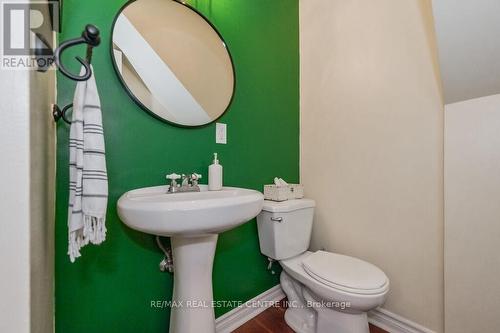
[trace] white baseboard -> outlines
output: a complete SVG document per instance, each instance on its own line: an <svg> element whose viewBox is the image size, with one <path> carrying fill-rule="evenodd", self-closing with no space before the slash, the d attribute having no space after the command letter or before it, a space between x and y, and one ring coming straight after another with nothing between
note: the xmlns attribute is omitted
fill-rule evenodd
<svg viewBox="0 0 500 333"><path fill-rule="evenodd" d="M216 319L216 333L230 333L268 308L274 303L277 302L286 297L279 284L250 300L243 305L232 310ZM255 306L257 304L260 306Z"/></svg>
<svg viewBox="0 0 500 333"><path fill-rule="evenodd" d="M286 297L280 286L281 285L277 285L250 300L243 305L232 310L216 319L216 333L230 333L262 312L275 303ZM387 310L382 308L378 308L369 313L369 322L374 325L391 333L435 333L435 332L418 324ZM260 306L255 306L257 304Z"/></svg>
<svg viewBox="0 0 500 333"><path fill-rule="evenodd" d="M369 312L369 322L374 325L391 333L435 333L435 332L418 324L398 315L387 310L382 308L378 308Z"/></svg>

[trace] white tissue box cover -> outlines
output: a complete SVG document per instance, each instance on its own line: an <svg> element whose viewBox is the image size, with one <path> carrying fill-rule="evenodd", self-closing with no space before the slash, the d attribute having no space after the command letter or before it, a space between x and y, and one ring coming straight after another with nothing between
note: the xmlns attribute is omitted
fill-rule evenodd
<svg viewBox="0 0 500 333"><path fill-rule="evenodd" d="M279 186L272 184L274 185L264 185L264 196L266 200L279 201L284 201L294 199L300 199L304 197L304 189L303 185L299 184L290 184L287 186Z"/></svg>

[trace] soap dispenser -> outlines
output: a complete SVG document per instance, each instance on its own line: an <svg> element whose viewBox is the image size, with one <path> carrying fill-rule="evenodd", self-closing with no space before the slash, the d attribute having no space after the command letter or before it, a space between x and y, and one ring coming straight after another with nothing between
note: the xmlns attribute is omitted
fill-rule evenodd
<svg viewBox="0 0 500 333"><path fill-rule="evenodd" d="M222 189L223 169L222 165L219 164L219 159L218 161L217 153L214 153L214 157L213 164L212 163L209 167L208 175L209 173L208 186L209 191L217 191Z"/></svg>

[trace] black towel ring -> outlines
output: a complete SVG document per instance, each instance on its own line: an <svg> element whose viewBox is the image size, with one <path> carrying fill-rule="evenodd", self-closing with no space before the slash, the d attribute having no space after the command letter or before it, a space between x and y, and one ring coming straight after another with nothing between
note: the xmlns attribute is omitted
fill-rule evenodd
<svg viewBox="0 0 500 333"><path fill-rule="evenodd" d="M71 79L77 81L85 81L89 79L92 74L92 70L90 66L92 55L92 49L100 44L100 33L98 28L94 25L88 24L85 29L82 33L81 37L65 41L54 51L54 60L57 67L58 67L62 74ZM64 51L68 48L80 44L87 44L86 60L83 60L80 56L75 57L77 61L85 67L86 72L82 76L76 75L67 70L63 65L61 61L61 56Z"/></svg>
<svg viewBox="0 0 500 333"><path fill-rule="evenodd" d="M61 119L68 124L71 124L71 121L67 119L66 114L66 113L69 109L73 107L73 103L67 105L62 109L61 110L57 104L53 104L52 107L52 113L53 117L56 122L60 119Z"/></svg>

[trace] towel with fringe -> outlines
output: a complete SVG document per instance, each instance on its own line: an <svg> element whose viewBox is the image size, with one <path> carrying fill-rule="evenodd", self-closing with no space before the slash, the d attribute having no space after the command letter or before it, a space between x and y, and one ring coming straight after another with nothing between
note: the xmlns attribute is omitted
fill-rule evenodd
<svg viewBox="0 0 500 333"><path fill-rule="evenodd" d="M98 245L102 243L106 237L105 221L108 195L108 188L104 141L100 101L93 73L89 80L78 82L74 96L72 121L70 131L69 148L70 154L70 173L68 219L69 240L68 253L71 263L81 256L80 249L90 243ZM81 75L86 71L82 66Z"/></svg>

